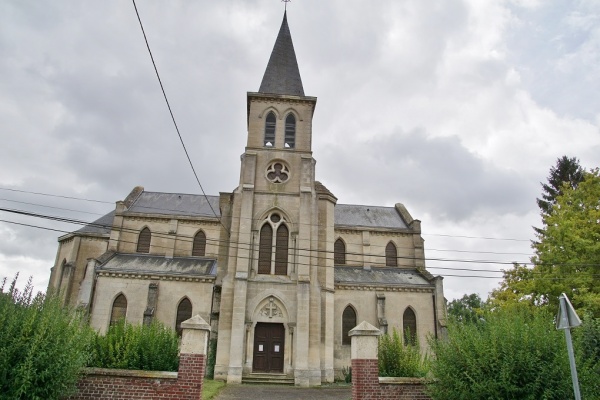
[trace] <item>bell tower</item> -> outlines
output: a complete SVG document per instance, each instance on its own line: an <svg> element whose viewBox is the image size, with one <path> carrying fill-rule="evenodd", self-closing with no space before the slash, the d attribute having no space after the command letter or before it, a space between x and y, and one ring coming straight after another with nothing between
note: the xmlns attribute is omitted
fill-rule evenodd
<svg viewBox="0 0 600 400"><path fill-rule="evenodd" d="M243 377L253 373L276 370L294 378L295 385L310 386L333 380L333 327L326 324L333 313L333 259L318 256L331 251L326 246L332 243L335 197L315 181L315 161L312 156L312 120L317 99L305 95L285 12L283 20L258 92L247 92L247 144L241 159L240 182L233 194L227 268L222 285L218 343L215 377L239 384ZM257 311L257 305L269 301L285 311L276 322L268 312ZM267 352L268 346L260 338L277 329L279 341Z"/></svg>

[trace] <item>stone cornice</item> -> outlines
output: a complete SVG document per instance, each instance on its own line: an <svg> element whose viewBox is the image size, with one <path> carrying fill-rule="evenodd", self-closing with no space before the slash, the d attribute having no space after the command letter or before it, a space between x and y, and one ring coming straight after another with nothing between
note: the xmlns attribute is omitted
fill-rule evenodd
<svg viewBox="0 0 600 400"><path fill-rule="evenodd" d="M430 285L420 287L410 286L384 286L380 284L356 283L354 284L336 283L334 288L337 290L376 291L389 292L404 292L427 293L433 293L436 286Z"/></svg>
<svg viewBox="0 0 600 400"><path fill-rule="evenodd" d="M170 281L189 282L193 282L214 283L215 279L215 276L204 276L200 277L194 276L176 275L178 276L168 275L162 275L146 273L135 273L119 272L99 271L96 276L100 277L121 278L128 279L151 280Z"/></svg>

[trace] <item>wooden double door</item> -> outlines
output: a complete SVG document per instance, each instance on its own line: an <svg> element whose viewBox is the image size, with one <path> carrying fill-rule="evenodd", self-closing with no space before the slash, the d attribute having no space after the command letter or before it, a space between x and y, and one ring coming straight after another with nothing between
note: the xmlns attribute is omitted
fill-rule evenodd
<svg viewBox="0 0 600 400"><path fill-rule="evenodd" d="M284 360L285 329L283 324L279 323L257 323L255 328L254 337L253 368L253 372L278 373L283 372Z"/></svg>

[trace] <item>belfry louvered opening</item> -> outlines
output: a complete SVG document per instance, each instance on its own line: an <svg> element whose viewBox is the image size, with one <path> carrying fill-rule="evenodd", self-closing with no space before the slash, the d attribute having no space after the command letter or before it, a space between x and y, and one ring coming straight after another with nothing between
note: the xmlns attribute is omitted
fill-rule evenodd
<svg viewBox="0 0 600 400"><path fill-rule="evenodd" d="M137 248L137 252L140 253L149 253L150 251L151 237L151 233L150 229L146 227L140 231L138 238Z"/></svg>

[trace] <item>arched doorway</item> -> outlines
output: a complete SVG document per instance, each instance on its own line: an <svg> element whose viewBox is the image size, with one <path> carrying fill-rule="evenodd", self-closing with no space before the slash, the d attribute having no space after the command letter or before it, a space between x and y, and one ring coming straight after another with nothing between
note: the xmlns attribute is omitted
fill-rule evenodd
<svg viewBox="0 0 600 400"><path fill-rule="evenodd" d="M284 368L285 326L281 323L270 323L258 322L255 327L254 336L253 367L253 372L276 373L282 373Z"/></svg>

